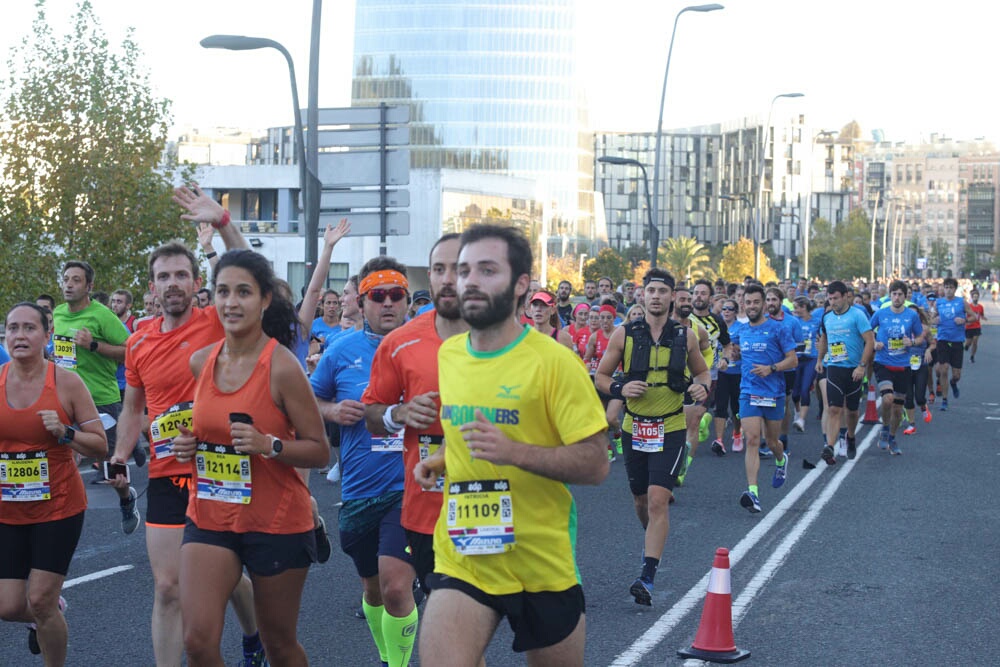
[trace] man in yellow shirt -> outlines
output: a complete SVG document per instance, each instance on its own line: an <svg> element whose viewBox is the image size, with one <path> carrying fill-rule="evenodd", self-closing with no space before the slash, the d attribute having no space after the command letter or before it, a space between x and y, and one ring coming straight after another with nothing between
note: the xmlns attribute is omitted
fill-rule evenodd
<svg viewBox="0 0 1000 667"><path fill-rule="evenodd" d="M463 232L458 267L458 289L462 314L471 331L445 340L439 351L439 383L444 444L435 455L419 463L413 473L425 488L433 488L440 474L445 474L443 507L434 534L435 567L419 645L421 661L435 665L470 665L479 662L502 617L506 616L514 632L513 651L527 652L530 664L583 665L585 637L584 597L574 556L578 516L567 484L598 484L608 475L604 412L589 379L573 352L537 331L519 324L515 314L529 288L532 253L527 239L515 228L479 224Z"/></svg>

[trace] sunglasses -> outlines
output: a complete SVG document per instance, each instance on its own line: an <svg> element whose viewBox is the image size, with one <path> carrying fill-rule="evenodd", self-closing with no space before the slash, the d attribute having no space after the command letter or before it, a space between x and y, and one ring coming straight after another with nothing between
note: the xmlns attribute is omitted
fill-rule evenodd
<svg viewBox="0 0 1000 667"><path fill-rule="evenodd" d="M401 287L393 287L388 289L382 288L375 288L371 289L365 294L366 298L376 303L383 303L387 297L393 302L398 302L407 298L407 290Z"/></svg>
<svg viewBox="0 0 1000 667"><path fill-rule="evenodd" d="M736 308L725 306L720 309L723 311L734 311L737 309Z"/></svg>

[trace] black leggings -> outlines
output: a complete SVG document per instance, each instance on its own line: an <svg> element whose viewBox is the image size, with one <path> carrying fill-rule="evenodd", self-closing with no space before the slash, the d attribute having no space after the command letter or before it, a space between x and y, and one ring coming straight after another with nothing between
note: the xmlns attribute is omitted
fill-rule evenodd
<svg viewBox="0 0 1000 667"><path fill-rule="evenodd" d="M905 408L912 409L915 403L923 409L927 403L927 388L929 379L930 367L926 364L921 364L920 368L912 373L913 380L909 390L905 398Z"/></svg>
<svg viewBox="0 0 1000 667"><path fill-rule="evenodd" d="M731 414L735 418L739 412L739 399L741 383L741 374L732 374L719 372L717 380L715 395L715 409L714 418L725 419Z"/></svg>

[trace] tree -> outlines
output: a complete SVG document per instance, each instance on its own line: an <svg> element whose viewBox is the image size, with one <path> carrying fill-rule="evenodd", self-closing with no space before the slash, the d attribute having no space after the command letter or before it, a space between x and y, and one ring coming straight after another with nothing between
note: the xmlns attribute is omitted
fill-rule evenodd
<svg viewBox="0 0 1000 667"><path fill-rule="evenodd" d="M597 281L604 276L611 278L613 285L619 285L627 275L631 275L632 269L628 262L611 247L600 250L596 258L588 260L584 265L583 274L584 279Z"/></svg>
<svg viewBox="0 0 1000 667"><path fill-rule="evenodd" d="M664 268L672 273L678 281L689 282L693 279L700 278L704 272L702 268L709 260L709 254L704 245L699 242L694 238L686 237L669 238L662 244L658 258L662 256L661 263Z"/></svg>
<svg viewBox="0 0 1000 667"><path fill-rule="evenodd" d="M746 275L752 276L754 272L754 266L753 241L742 236L736 243L725 248L719 268L719 275L728 283L741 283ZM771 267L767 258L762 250L758 249L759 257L759 280L764 283L777 280L777 275Z"/></svg>
<svg viewBox="0 0 1000 667"><path fill-rule="evenodd" d="M44 0L40 0L31 35L12 51L8 65L9 79L0 94L0 153L3 157L0 189L0 264L8 268L0 278L3 308L20 299L33 299L40 292L55 292L60 264L70 258L85 259L96 271L96 289L139 288L147 283L146 256L153 247L173 237L195 242L194 226L182 221L170 197L176 164L162 164L169 122L169 101L153 97L147 72L141 66L138 46L129 34L118 51L113 53L88 0L80 2L69 34L57 38L46 21Z"/></svg>
<svg viewBox="0 0 1000 667"><path fill-rule="evenodd" d="M647 267L650 254L648 246L634 244L624 248L620 252L621 256L633 267L637 267L641 262L646 261Z"/></svg>
<svg viewBox="0 0 1000 667"><path fill-rule="evenodd" d="M825 279L830 279L836 277L836 255L835 248L836 242L831 223L824 218L817 218L810 226L809 263L809 269L812 276L818 276Z"/></svg>
<svg viewBox="0 0 1000 667"><path fill-rule="evenodd" d="M546 277L547 283L545 287L555 293L561 281L566 280L570 282L573 288L574 294L581 294L583 290L583 281L579 272L579 258L574 256L567 256L556 258L549 256L548 260Z"/></svg>
<svg viewBox="0 0 1000 667"><path fill-rule="evenodd" d="M812 234L810 238L810 272L826 279L842 279L868 275L871 265L870 259L871 241L871 224L865 212L860 209L854 209L846 220L833 227L826 219L817 219L812 225ZM881 258L881 244L877 244L875 250L876 267Z"/></svg>
<svg viewBox="0 0 1000 667"><path fill-rule="evenodd" d="M928 259L928 266L939 275L944 275L944 274L951 262L950 252L948 243L940 237L936 237L931 241Z"/></svg>

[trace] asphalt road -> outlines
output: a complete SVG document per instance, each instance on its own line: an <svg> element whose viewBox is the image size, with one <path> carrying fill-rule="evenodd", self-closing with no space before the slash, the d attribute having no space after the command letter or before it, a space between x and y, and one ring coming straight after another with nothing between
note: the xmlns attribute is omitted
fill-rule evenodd
<svg viewBox="0 0 1000 667"><path fill-rule="evenodd" d="M587 599L587 665L681 665L675 650L688 646L697 630L713 555L718 547L730 548L735 644L752 652L749 664L772 665L993 665L1000 650L998 598L998 494L996 480L1000 457L1000 328L987 324L975 365L967 361L960 396L946 413L934 408L932 424L919 423L916 436L899 437L904 454L896 458L879 449L867 426L859 435L860 452L856 461L804 470L801 459L817 460L820 447L817 420L809 419L805 434L793 434L789 482L777 492L768 483L773 464L766 460L760 469L762 514L752 516L737 504L744 486L742 453L716 457L703 445L672 509L670 537L657 578L652 608L637 606L626 591L639 572L642 538L620 460L600 487L574 487L580 518L578 557ZM152 587L142 526L131 536L122 536L115 498L111 490L88 484L90 508L65 592L70 633L69 666L153 666L150 630ZM377 665L379 661L364 621L354 617L361 595L360 581L334 538L334 555L328 563L311 568L299 620L300 637L313 665ZM41 664L40 658L28 655L24 627L0 622L0 666ZM503 622L487 653L488 665L526 665L524 657L510 652L511 634ZM314 474L311 487L330 526L335 526L339 487ZM222 647L228 665L239 663L240 629L230 610ZM987 303L987 317L1000 324L1000 309ZM145 469L134 469L137 489L145 488Z"/></svg>

